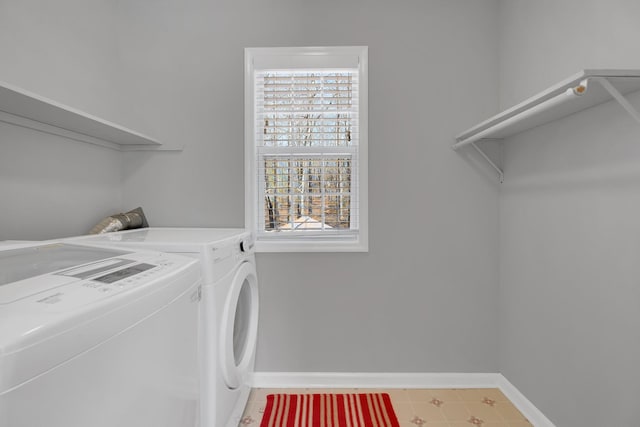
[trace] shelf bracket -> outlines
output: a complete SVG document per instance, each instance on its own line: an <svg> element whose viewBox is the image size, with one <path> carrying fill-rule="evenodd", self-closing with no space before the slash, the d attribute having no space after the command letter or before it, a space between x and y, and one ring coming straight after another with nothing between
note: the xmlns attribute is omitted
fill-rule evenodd
<svg viewBox="0 0 640 427"><path fill-rule="evenodd" d="M504 183L504 173L502 169L500 168L477 146L475 142L471 142L470 144L487 162L497 171L499 175L500 183Z"/></svg>
<svg viewBox="0 0 640 427"><path fill-rule="evenodd" d="M640 123L640 114L629 102L606 78L600 77L595 77L594 79L603 86L616 101L629 113L636 122Z"/></svg>

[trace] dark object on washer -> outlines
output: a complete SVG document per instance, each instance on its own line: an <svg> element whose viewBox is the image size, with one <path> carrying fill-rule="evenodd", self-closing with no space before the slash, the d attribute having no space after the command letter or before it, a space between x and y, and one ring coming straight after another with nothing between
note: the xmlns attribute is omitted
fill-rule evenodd
<svg viewBox="0 0 640 427"><path fill-rule="evenodd" d="M145 228L149 226L147 220L141 207L140 207L124 213L115 214L106 218L101 221L89 231L89 234L100 234L128 229Z"/></svg>

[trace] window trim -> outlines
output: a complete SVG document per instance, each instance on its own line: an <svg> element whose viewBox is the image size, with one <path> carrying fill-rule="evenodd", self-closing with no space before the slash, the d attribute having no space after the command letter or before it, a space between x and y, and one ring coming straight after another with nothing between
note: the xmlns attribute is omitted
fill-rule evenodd
<svg viewBox="0 0 640 427"><path fill-rule="evenodd" d="M254 84L255 80L255 61L257 57L267 58L277 62L290 63L311 62L313 68L323 68L318 64L329 61L341 61L341 58L358 58L359 87L359 112L358 170L356 179L358 183L358 231L357 238L321 236L285 236L262 241L258 236L256 243L256 252L368 252L368 48L364 46L340 46L338 47L288 47L266 48L245 48L245 142L245 227L255 232L258 223L257 196L259 192L257 174L255 163L258 150L254 138L256 134L256 121Z"/></svg>

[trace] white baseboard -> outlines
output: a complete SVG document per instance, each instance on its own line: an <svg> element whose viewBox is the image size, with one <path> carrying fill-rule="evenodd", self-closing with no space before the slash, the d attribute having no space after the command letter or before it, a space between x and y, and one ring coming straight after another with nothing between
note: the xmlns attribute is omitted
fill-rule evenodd
<svg viewBox="0 0 640 427"><path fill-rule="evenodd" d="M334 373L312 372L254 372L249 380L253 388L259 388L499 388L535 427L555 427L553 423L501 374L497 373Z"/></svg>
<svg viewBox="0 0 640 427"><path fill-rule="evenodd" d="M496 374L473 373L340 373L288 372L282 373L272 372L254 372L251 386L265 388L476 388L497 387L497 379Z"/></svg>
<svg viewBox="0 0 640 427"><path fill-rule="evenodd" d="M501 374L496 374L497 376L498 387L531 423L536 427L555 427L555 425L534 405L511 383Z"/></svg>

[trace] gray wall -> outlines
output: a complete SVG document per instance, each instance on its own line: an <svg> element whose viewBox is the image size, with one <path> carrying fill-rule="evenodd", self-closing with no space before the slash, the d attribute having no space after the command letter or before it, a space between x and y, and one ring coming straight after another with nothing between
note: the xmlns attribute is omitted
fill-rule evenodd
<svg viewBox="0 0 640 427"><path fill-rule="evenodd" d="M124 205L143 205L153 225L243 226L243 47L314 45L369 45L370 252L365 254L258 254L258 271L261 283L261 312L257 366L259 371L326 371L493 372L497 371L498 188L494 174L475 158L457 154L448 148L457 132L497 110L497 3L493 1L345 1L303 2L294 0L254 1L136 1L120 2L120 42L136 121L156 130L156 135L171 144L184 143L183 153L127 153L125 157Z"/></svg>
<svg viewBox="0 0 640 427"><path fill-rule="evenodd" d="M501 371L558 425L633 425L639 414L640 376L635 363L640 360L638 267L640 218L638 127L613 103L514 137L504 149L506 180L499 193L494 174L472 155L453 153L448 147L454 134L497 111L497 105L508 106L584 68L639 67L639 5L636 1L514 0L497 1L328 1L314 4L291 0L255 1L62 0L57 2L0 0L0 79L153 135L172 145L185 145L183 152L120 153L0 123L0 239L47 238L81 233L105 215L121 209L143 205L153 225L243 226L243 47L264 46L354 44L370 47L370 193L371 251L366 254L259 254L262 301L258 369L265 371Z"/></svg>
<svg viewBox="0 0 640 427"><path fill-rule="evenodd" d="M615 103L609 103L525 133L508 140L504 147L505 178L500 197L500 371L558 426L636 426L640 417L640 372L637 365L640 358L640 288L637 281L640 276L640 161L640 127ZM640 68L640 28L637 24L640 6L637 1L543 1L509 0L501 3L501 80L501 101L505 107L529 96L585 68ZM630 101L640 108L640 97L637 93Z"/></svg>
<svg viewBox="0 0 640 427"><path fill-rule="evenodd" d="M113 32L115 14L112 3L106 0L63 0L54 2L27 0L0 0L0 80L68 105L111 120L117 120L120 115L116 100L119 76L118 71L117 41ZM121 153L104 148L81 143L0 122L0 194L2 198L0 213L0 239L43 239L84 233L102 218L121 209L122 161Z"/></svg>

